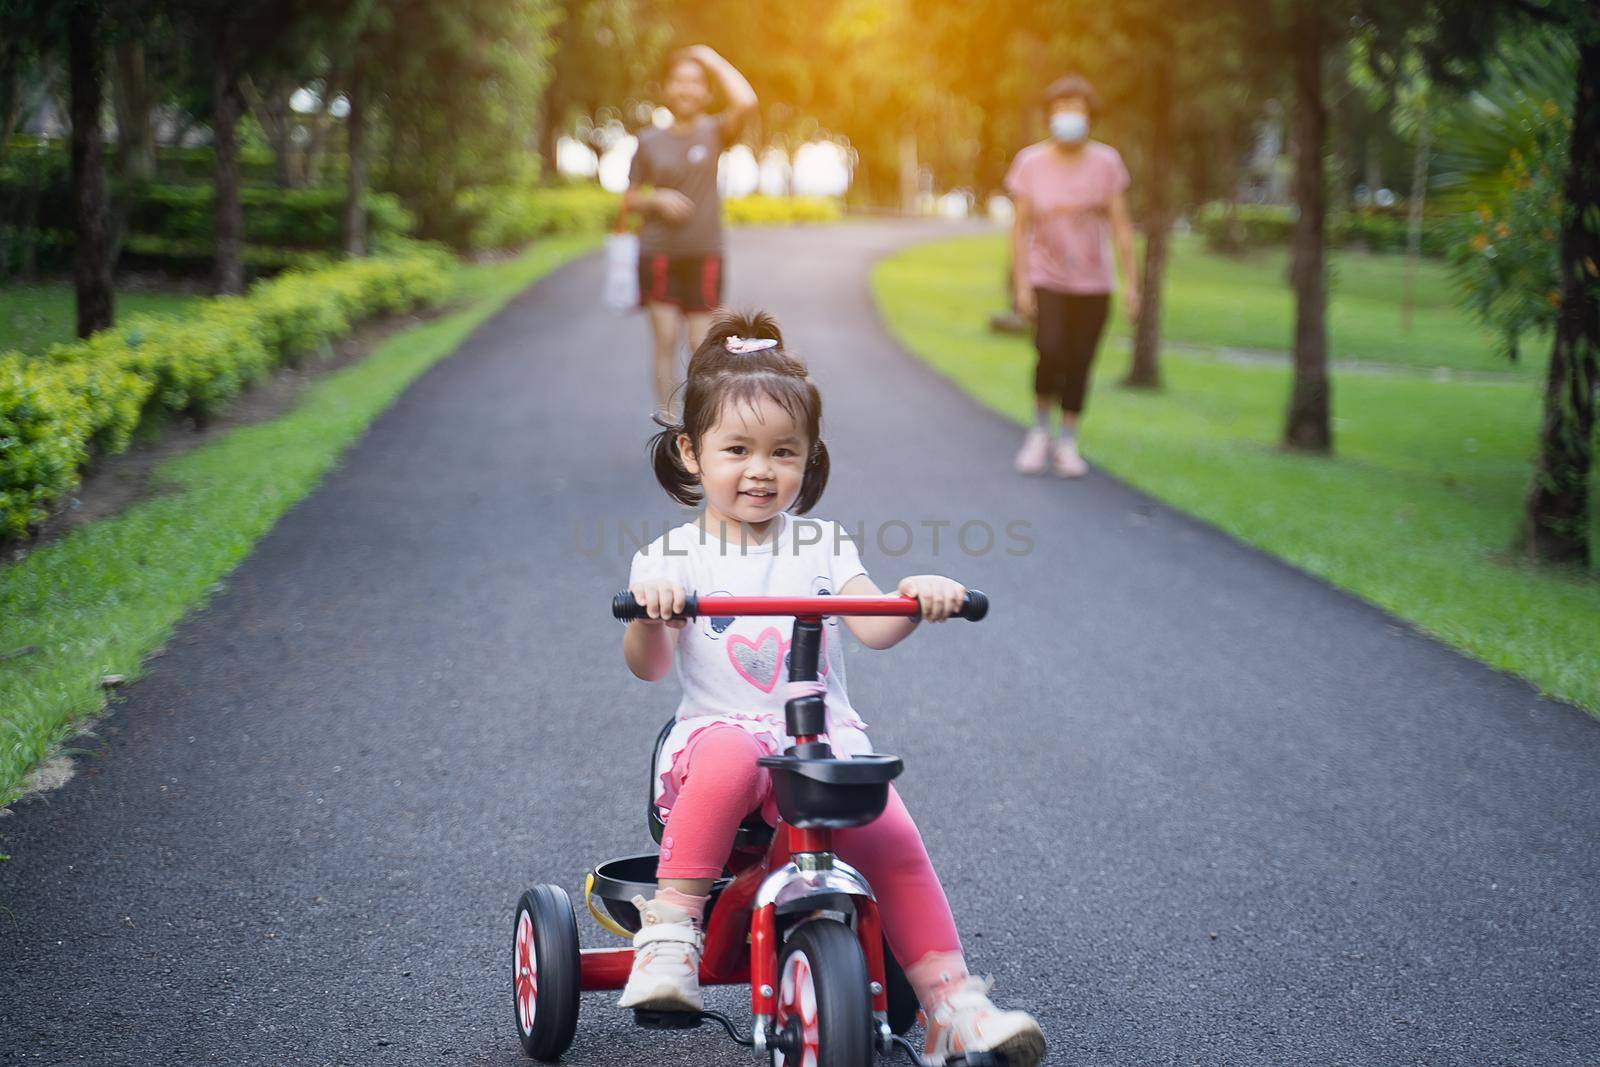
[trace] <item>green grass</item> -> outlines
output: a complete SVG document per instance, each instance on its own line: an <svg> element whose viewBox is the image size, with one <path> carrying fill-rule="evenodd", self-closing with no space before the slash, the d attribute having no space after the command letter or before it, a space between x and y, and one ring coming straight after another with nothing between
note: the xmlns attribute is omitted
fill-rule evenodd
<svg viewBox="0 0 1600 1067"><path fill-rule="evenodd" d="M1513 364L1497 353L1491 337L1457 306L1449 269L1438 260L1424 259L1419 263L1412 330L1402 330L1400 301L1406 267L1402 256L1338 250L1329 255L1330 290L1329 329L1332 358L1424 369L1441 368L1536 377L1542 372L1547 345L1525 337L1522 364ZM1194 346L1283 351L1292 345L1293 301L1286 282L1289 258L1285 249L1265 249L1234 257L1207 253L1198 235L1174 238L1163 310L1165 340ZM917 255L931 284L948 268L974 267L991 311L1002 305L1006 262L1005 241L989 235L937 243ZM1112 325L1113 335L1131 336L1131 330L1119 316Z"/></svg>
<svg viewBox="0 0 1600 1067"><path fill-rule="evenodd" d="M1540 405L1537 381L1526 374L1487 380L1439 380L1427 373L1335 373L1333 399L1337 456L1331 460L1297 456L1277 450L1289 388L1288 370L1168 351L1163 356L1166 389L1153 395L1118 387L1127 363L1127 344L1110 341L1098 365L1083 431L1085 454L1128 482L1405 619L1494 667L1523 676L1548 693L1600 713L1600 578L1522 566L1508 556L1529 475ZM985 328L1004 251L1001 239L984 237L917 246L881 263L874 274L875 293L889 327L904 345L988 406L1020 423L1031 420L1032 346L1026 339L993 335ZM1168 339L1216 343L1219 336L1273 335L1287 329L1288 295L1236 290L1233 318L1178 319ZM1229 267L1188 249L1170 278L1176 306L1204 306ZM1373 329L1373 350L1394 363L1420 363L1419 350ZM1394 318L1397 296L1363 285L1360 297L1375 318ZM1461 314L1439 307L1433 329L1439 337L1472 335ZM1458 367L1473 356L1438 348L1427 361ZM1334 295L1334 322L1351 321L1345 293Z"/></svg>
<svg viewBox="0 0 1600 1067"><path fill-rule="evenodd" d="M387 339L365 359L314 384L294 411L272 422L239 428L216 442L173 458L155 471L156 483L165 491L119 515L90 524L0 571L0 655L31 645L36 651L0 663L0 805L15 799L30 767L46 756L104 704L98 680L107 673L138 677L143 656L162 643L182 616L201 604L283 513L313 487L352 441L422 372L452 352L475 327L536 279L599 243L595 236L544 239L522 256L496 264L460 268L456 293L461 309Z"/></svg>
<svg viewBox="0 0 1600 1067"><path fill-rule="evenodd" d="M75 336L75 308L73 287L68 283L37 286L0 287L0 351L17 350L30 354L41 352L51 344L73 340ZM117 293L116 304L118 316L138 313L177 314L204 296L148 291L126 291Z"/></svg>

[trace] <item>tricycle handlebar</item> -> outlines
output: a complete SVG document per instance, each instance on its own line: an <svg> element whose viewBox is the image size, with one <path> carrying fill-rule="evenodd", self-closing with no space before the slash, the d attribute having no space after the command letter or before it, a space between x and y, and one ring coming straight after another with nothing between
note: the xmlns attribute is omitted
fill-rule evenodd
<svg viewBox="0 0 1600 1067"><path fill-rule="evenodd" d="M687 594L683 617L712 616L786 616L809 617L834 616L914 616L921 614L917 598L897 595L875 596L812 596L800 597L705 595ZM612 611L615 619L626 620L647 618L645 607L637 602L632 593L625 591L614 596ZM980 591L970 588L961 609L953 616L976 622L985 617L988 609L988 597Z"/></svg>

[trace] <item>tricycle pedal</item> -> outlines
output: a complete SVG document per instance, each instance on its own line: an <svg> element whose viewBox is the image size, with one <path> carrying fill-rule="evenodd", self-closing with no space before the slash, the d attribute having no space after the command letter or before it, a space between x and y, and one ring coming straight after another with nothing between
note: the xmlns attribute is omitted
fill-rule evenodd
<svg viewBox="0 0 1600 1067"><path fill-rule="evenodd" d="M661 1030L698 1028L703 1021L701 1013L693 1011L670 1011L641 1008L635 1008L634 1013L635 1023L643 1028Z"/></svg>

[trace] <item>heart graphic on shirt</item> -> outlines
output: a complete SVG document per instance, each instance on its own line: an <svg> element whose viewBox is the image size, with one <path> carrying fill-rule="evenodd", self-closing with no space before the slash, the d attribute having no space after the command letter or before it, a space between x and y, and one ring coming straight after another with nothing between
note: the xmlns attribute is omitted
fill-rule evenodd
<svg viewBox="0 0 1600 1067"><path fill-rule="evenodd" d="M728 642L728 654L734 669L748 682L765 693L771 693L778 683L781 669L790 644L776 627L768 627L753 640L740 634L731 635Z"/></svg>

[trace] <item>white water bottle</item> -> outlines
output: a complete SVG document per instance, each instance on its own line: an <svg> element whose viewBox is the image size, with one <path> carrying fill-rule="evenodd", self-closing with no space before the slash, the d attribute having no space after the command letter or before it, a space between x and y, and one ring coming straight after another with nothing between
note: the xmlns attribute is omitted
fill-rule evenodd
<svg viewBox="0 0 1600 1067"><path fill-rule="evenodd" d="M606 237L606 270L603 295L605 305L614 312L621 313L637 309L640 301L638 278L639 239L636 234L629 232L613 232Z"/></svg>

